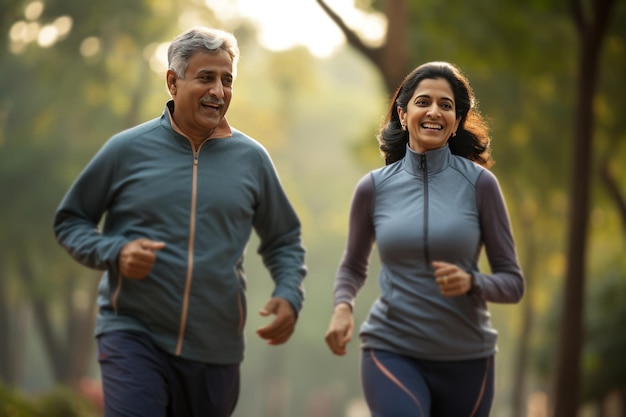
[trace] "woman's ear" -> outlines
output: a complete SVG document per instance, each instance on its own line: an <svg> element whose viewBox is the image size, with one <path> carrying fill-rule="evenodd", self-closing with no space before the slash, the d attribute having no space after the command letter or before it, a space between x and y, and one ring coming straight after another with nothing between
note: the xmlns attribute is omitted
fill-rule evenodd
<svg viewBox="0 0 626 417"><path fill-rule="evenodd" d="M456 133L459 127L462 117L460 116L458 117L457 117L453 131L456 135Z"/></svg>
<svg viewBox="0 0 626 417"><path fill-rule="evenodd" d="M405 130L406 128L405 116L405 112L399 107L397 107L397 112L399 119L400 122L402 126L402 129Z"/></svg>

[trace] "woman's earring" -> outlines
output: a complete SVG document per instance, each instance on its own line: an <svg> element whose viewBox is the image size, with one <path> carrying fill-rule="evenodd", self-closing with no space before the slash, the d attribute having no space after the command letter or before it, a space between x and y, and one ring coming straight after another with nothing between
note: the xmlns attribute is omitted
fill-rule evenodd
<svg viewBox="0 0 626 417"><path fill-rule="evenodd" d="M454 138L456 135L456 131L454 131L452 135Z"/></svg>
<svg viewBox="0 0 626 417"><path fill-rule="evenodd" d="M406 129L406 127L404 123L402 123L401 126L403 131L407 130Z"/></svg>

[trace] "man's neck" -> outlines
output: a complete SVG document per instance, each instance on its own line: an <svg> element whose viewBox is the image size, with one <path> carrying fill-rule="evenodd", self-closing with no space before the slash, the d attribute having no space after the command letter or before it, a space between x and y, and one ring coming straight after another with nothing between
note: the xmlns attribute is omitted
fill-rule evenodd
<svg viewBox="0 0 626 417"><path fill-rule="evenodd" d="M168 114L169 114L171 124L174 131L187 138L193 145L194 149L198 149L205 141L214 138L226 138L232 136L232 132L225 115L221 120L218 125L204 135L191 135L187 133L177 124L173 113L173 109L169 108Z"/></svg>

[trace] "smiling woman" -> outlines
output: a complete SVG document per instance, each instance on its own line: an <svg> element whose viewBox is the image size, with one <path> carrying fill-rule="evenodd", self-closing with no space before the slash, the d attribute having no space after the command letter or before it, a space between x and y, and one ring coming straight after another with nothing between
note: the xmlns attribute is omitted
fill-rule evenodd
<svg viewBox="0 0 626 417"><path fill-rule="evenodd" d="M459 68L446 62L427 62L408 73L389 102L387 114L378 134L379 148L385 159L385 166L365 173L357 183L352 197L346 246L336 274L334 289L334 309L325 338L331 352L340 356L348 353L347 346L358 332L361 351L360 374L363 394L372 415L388 416L413 415L437 417L462 416L486 417L490 415L495 387L494 359L497 348L497 332L491 325L488 303L518 303L524 294L524 279L518 260L506 206L496 178L486 167L488 163L489 131L476 107L472 89ZM353 314L354 301L369 276L369 260L375 244L381 263L378 279L381 292L357 332ZM479 268L479 256L484 249L491 269L483 272Z"/></svg>
<svg viewBox="0 0 626 417"><path fill-rule="evenodd" d="M261 2L257 0L218 1L206 0L207 6L222 16L244 17L254 22L258 26L259 42L266 48L272 50L284 50L299 45L306 46L312 54L320 58L328 57L340 46L344 43L344 35L324 12L315 0L309 0L297 2L290 0L269 0ZM347 24L361 35L366 42L375 44L382 41L385 33L386 21L383 14L377 13L366 13L355 8L353 0L326 0L327 4L340 15Z"/></svg>

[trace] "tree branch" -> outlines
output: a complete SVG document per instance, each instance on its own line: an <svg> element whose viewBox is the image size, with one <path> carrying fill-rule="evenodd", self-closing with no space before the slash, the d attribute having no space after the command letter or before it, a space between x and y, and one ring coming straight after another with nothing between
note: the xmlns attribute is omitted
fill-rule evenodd
<svg viewBox="0 0 626 417"><path fill-rule="evenodd" d="M376 67L381 68L381 63L380 48L375 48L369 47L363 43L359 36L351 29L348 27L340 16L326 4L324 0L317 0L317 2L324 11L339 28L346 38L348 44L360 52L372 62Z"/></svg>

